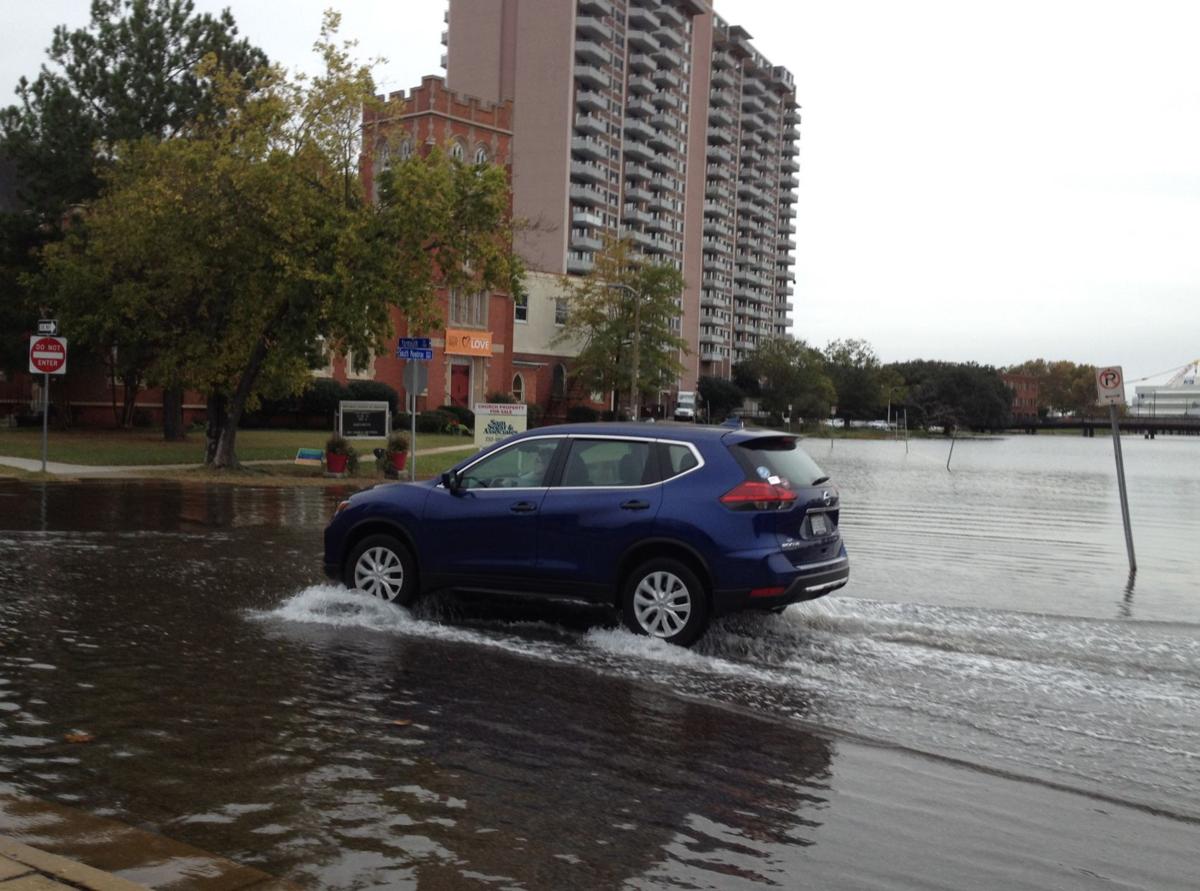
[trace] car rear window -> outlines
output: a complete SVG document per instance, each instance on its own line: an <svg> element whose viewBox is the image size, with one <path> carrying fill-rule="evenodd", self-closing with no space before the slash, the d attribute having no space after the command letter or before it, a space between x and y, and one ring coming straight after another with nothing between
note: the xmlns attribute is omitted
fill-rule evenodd
<svg viewBox="0 0 1200 891"><path fill-rule="evenodd" d="M828 477L800 445L794 436L765 436L735 443L729 447L750 478L768 480L773 477L785 481L793 487L806 487L826 481Z"/></svg>

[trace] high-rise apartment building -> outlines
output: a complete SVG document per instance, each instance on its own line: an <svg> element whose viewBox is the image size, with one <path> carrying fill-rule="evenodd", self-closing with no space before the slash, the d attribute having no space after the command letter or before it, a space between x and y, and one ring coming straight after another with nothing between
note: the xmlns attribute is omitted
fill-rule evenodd
<svg viewBox="0 0 1200 891"><path fill-rule="evenodd" d="M628 237L648 256L679 267L687 281L678 323L691 348L680 388L692 390L700 374L728 376L731 365L746 357L764 337L788 334L793 303L793 261L799 117L792 74L764 59L750 44L750 34L715 15L710 0L450 0L445 37L448 87L458 92L495 101L514 100L513 181L515 215L530 222L517 248L534 270L586 274L606 235Z"/></svg>

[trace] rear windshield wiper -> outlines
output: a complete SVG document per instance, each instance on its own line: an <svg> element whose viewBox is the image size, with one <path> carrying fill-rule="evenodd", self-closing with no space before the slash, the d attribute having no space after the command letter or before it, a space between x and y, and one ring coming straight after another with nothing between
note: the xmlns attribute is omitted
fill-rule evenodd
<svg viewBox="0 0 1200 891"><path fill-rule="evenodd" d="M822 476L810 482L810 485L817 485L831 481L829 476Z"/></svg>

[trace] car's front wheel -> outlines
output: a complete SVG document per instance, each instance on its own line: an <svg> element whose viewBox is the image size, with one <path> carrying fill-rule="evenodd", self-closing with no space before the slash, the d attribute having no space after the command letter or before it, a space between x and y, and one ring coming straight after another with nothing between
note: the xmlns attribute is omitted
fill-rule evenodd
<svg viewBox="0 0 1200 891"><path fill-rule="evenodd" d="M348 587L396 604L409 605L416 597L418 588L414 560L408 548L394 537L384 534L377 534L366 537L354 548L346 562L343 581Z"/></svg>
<svg viewBox="0 0 1200 891"><path fill-rule="evenodd" d="M685 564L672 558L656 558L640 564L626 579L622 593L623 618L626 625L633 632L658 638L677 645L689 646L696 641L708 626L709 612L707 593L697 575Z"/></svg>

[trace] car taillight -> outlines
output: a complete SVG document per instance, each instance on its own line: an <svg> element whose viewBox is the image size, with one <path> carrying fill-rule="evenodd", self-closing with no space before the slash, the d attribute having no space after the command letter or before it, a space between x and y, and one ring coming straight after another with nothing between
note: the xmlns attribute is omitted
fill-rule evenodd
<svg viewBox="0 0 1200 891"><path fill-rule="evenodd" d="M765 481L745 481L722 496L719 501L731 510L754 511L787 509L796 501L797 496L791 489Z"/></svg>

